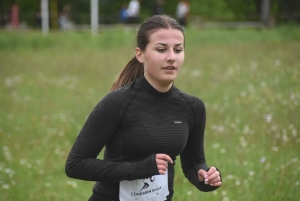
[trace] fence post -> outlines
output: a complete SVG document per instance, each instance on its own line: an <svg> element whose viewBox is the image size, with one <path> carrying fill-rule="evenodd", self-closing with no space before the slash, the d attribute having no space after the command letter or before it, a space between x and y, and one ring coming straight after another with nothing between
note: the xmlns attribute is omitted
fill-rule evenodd
<svg viewBox="0 0 300 201"><path fill-rule="evenodd" d="M41 6L42 22L42 31L45 35L46 34L49 32L49 15L48 0L41 0Z"/></svg>
<svg viewBox="0 0 300 201"><path fill-rule="evenodd" d="M98 30L99 22L98 23L99 19L99 13L98 4L98 0L91 0L91 31L93 34L97 34Z"/></svg>
<svg viewBox="0 0 300 201"><path fill-rule="evenodd" d="M265 26L269 26L270 20L270 8L271 0L262 0L261 9L261 20Z"/></svg>

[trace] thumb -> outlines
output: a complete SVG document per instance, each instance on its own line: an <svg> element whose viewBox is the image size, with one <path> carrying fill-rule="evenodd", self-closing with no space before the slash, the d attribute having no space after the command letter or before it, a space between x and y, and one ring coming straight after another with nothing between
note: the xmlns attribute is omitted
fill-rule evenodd
<svg viewBox="0 0 300 201"><path fill-rule="evenodd" d="M201 169L198 171L198 178L200 182L203 182L204 180L207 176L207 174L205 170Z"/></svg>

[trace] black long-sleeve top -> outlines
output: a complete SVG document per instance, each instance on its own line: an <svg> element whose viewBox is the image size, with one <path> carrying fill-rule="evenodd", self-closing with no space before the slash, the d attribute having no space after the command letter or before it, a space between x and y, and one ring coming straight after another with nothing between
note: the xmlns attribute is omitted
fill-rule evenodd
<svg viewBox="0 0 300 201"><path fill-rule="evenodd" d="M93 191L102 201L109 200L119 200L119 182L123 180L129 180L142 179L159 174L156 163L156 154L161 153L169 155L175 163L176 156L180 155L182 169L188 180L201 191L211 191L217 188L206 184L198 180L198 171L201 169L207 170L204 152L204 135L206 116L205 107L202 101L195 97L182 92L174 86L166 93L159 92L150 85L144 77L134 81L126 86L108 93L96 106L88 117L71 150L67 160L65 169L68 176L74 178L91 181L96 181ZM168 177L169 193L168 200L171 200L173 195L174 164L169 164L168 171ZM97 159L97 156L105 146L104 159Z"/></svg>

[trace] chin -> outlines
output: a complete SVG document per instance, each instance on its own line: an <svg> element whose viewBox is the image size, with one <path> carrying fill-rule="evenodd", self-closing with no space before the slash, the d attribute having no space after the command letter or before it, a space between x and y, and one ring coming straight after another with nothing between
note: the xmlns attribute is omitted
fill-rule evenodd
<svg viewBox="0 0 300 201"><path fill-rule="evenodd" d="M177 76L178 75L166 75L168 76L163 76L161 80L164 82L166 82L170 83L174 82Z"/></svg>

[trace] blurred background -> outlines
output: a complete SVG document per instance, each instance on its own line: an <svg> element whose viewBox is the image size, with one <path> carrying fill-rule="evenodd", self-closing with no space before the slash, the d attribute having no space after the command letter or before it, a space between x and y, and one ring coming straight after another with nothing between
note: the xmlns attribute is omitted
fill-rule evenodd
<svg viewBox="0 0 300 201"><path fill-rule="evenodd" d="M61 17L65 16L67 21L73 25L71 28L78 29L85 25L89 25L91 20L91 5L96 2L97 6L98 18L99 24L105 24L132 23L132 21L126 20L128 14L124 14L124 10L129 9L130 0L75 0L73 1L67 0L0 0L0 27L5 28L16 27L24 29L28 28L32 29L41 27L41 21L42 3L47 4L49 14L48 17L51 30L59 30ZM273 26L278 23L296 22L300 22L300 2L297 0L190 0L186 1L189 6L188 19L189 23L195 26L204 26L204 22L263 22L264 25ZM139 19L134 23L139 23L149 16L155 14L160 14L164 13L175 17L178 11L179 1L163 0L139 0L140 7L138 15ZM18 26L15 24L17 19Z"/></svg>
<svg viewBox="0 0 300 201"><path fill-rule="evenodd" d="M67 178L64 171L65 161L72 146L87 117L94 107L108 92L118 73L135 54L135 40L137 29L142 21L154 14L168 14L177 19L185 28L185 61L175 85L183 91L201 98L205 102L207 113L207 122L205 134L205 151L208 165L214 165L220 169L223 179L223 186L215 191L208 193L200 192L187 181L182 172L179 156L176 161L176 169L174 201L192 201L201 200L224 201L251 201L255 200L270 201L291 201L300 200L300 50L300 0L191 0L187 1L171 0L48 0L0 0L0 201L39 200L87 200L91 194L94 183ZM99 158L103 156L101 151Z"/></svg>

